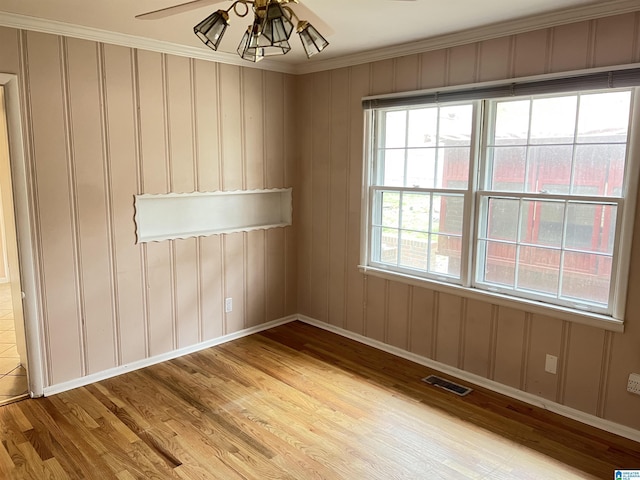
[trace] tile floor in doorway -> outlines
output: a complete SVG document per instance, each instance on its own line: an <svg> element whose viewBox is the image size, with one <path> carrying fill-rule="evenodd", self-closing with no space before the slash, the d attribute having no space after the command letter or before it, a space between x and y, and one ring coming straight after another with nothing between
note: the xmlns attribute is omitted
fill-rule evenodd
<svg viewBox="0 0 640 480"><path fill-rule="evenodd" d="M7 282L6 284L0 284L0 405L7 403L26 396L28 392L27 379L25 370L20 364L20 360L16 346L15 330L10 290L10 286Z"/></svg>

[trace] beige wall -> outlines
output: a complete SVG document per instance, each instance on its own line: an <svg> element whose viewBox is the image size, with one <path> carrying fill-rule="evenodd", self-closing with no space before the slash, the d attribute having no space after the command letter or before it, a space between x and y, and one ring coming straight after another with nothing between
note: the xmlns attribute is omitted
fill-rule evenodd
<svg viewBox="0 0 640 480"><path fill-rule="evenodd" d="M300 110L310 112L302 124L299 202L299 312L314 318L574 408L640 430L640 397L625 392L629 372L640 372L640 298L635 294L640 288L640 220L636 222L625 333L619 334L464 298L358 273L360 228L363 116L360 100L363 96L629 63L640 62L640 13L573 24L353 67L307 75L300 79ZM559 356L558 375L544 372L546 353Z"/></svg>
<svg viewBox="0 0 640 480"><path fill-rule="evenodd" d="M289 76L31 32L0 28L0 72L19 74L23 86L24 126L36 211L37 258L43 295L43 336L47 366L45 387L198 343L297 312L295 228L291 227L221 236L135 245L134 194L292 187L295 173L294 156L283 131L292 129L293 78ZM233 297L234 312L224 315L223 297ZM265 125L275 133L266 136Z"/></svg>

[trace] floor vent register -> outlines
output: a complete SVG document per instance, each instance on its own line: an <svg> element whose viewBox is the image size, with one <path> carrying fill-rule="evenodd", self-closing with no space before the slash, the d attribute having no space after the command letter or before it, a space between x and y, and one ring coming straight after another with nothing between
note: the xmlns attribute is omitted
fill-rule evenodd
<svg viewBox="0 0 640 480"><path fill-rule="evenodd" d="M435 375L430 375L430 376L423 378L422 381L435 386L451 392L456 394L460 396L464 396L470 393L472 389L446 380Z"/></svg>

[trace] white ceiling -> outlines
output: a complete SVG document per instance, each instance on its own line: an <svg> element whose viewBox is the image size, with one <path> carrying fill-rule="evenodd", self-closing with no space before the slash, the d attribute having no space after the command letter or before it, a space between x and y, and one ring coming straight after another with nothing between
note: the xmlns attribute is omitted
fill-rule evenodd
<svg viewBox="0 0 640 480"><path fill-rule="evenodd" d="M307 61L298 39L293 39L291 52L274 60L288 65L327 60L400 44L411 44L423 40L522 18L547 15L551 12L561 12L566 20L574 10L577 15L586 7L596 7L603 11L609 8L613 11L623 5L628 8L629 0L484 0L449 0L437 2L429 0L299 0L333 29L333 34L327 35L330 45L325 51ZM231 1L222 1L173 16L156 20L137 20L135 15L185 2L184 0L0 0L0 11L114 32L196 48L209 51L193 33L193 26L217 8L229 8ZM224 36L219 51L233 53L250 20L236 17L231 13L231 26Z"/></svg>

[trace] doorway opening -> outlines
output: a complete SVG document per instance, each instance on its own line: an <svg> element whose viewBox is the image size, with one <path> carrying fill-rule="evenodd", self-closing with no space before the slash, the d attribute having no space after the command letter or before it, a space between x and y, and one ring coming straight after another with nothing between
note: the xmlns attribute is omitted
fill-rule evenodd
<svg viewBox="0 0 640 480"><path fill-rule="evenodd" d="M4 87L0 86L0 405L16 401L29 396L27 373L27 356L24 320L22 306L22 291L20 275L11 172L9 155L10 151L7 124L7 117Z"/></svg>

